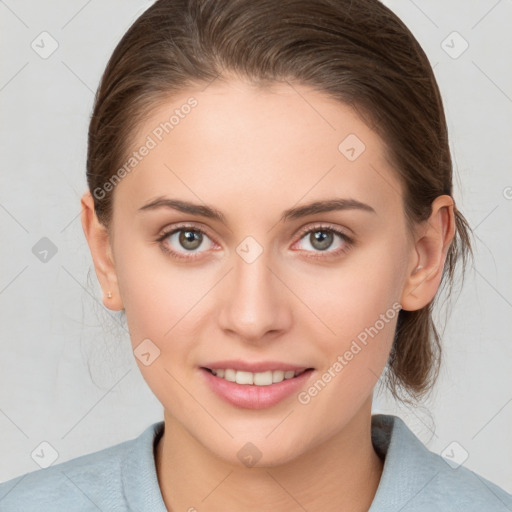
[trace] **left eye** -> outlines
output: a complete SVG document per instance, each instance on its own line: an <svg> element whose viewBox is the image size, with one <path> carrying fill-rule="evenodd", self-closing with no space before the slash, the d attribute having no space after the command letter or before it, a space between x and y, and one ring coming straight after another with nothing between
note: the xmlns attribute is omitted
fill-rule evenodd
<svg viewBox="0 0 512 512"><path fill-rule="evenodd" d="M331 254L337 254L347 250L351 243L351 239L343 233L333 228L317 227L304 232L300 240L305 240L313 250L313 252L327 252ZM336 247L332 248L334 242L337 236L340 240ZM307 246L305 250L310 250ZM331 248L331 250L327 251L327 250Z"/></svg>

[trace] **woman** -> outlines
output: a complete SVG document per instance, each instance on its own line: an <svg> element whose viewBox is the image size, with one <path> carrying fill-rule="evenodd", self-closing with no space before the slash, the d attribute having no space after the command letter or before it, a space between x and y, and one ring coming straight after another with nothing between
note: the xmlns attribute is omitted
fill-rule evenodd
<svg viewBox="0 0 512 512"><path fill-rule="evenodd" d="M152 425L136 439L11 480L0 486L0 510L225 510L349 510L353 511L512 510L512 495L461 465L455 446L446 459L428 451L398 416L371 415L372 393L383 370L391 393L405 401L418 400L432 388L439 368L439 338L430 313L438 288L470 254L469 227L453 201L451 161L441 97L428 60L412 34L392 12L376 1L286 1L158 0L132 25L113 53L99 87L89 130L87 172L89 190L82 196L82 223L107 308L125 312L134 353L143 377L164 407L164 421Z"/></svg>

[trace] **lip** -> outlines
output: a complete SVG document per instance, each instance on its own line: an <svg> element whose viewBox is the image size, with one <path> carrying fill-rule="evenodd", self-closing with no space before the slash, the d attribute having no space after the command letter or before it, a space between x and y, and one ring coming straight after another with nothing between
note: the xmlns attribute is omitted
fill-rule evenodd
<svg viewBox="0 0 512 512"><path fill-rule="evenodd" d="M243 385L228 381L214 375L203 366L199 370L210 389L226 402L234 406L246 409L262 409L271 407L276 405L290 396L297 393L304 386L314 372L314 369L309 368L298 376L293 378L284 380L278 383L265 386L249 385ZM244 371L258 371L256 370L244 370L248 367L254 368L259 366L256 364L248 364L243 368L239 366L237 369ZM284 365L282 366L296 371L302 368L291 365ZM233 366L223 366L221 365L210 369L233 368ZM282 367L276 367L277 371ZM269 366L263 367L268 370Z"/></svg>
<svg viewBox="0 0 512 512"><path fill-rule="evenodd" d="M282 370L283 371L296 371L305 370L311 367L306 366L298 366L286 363L274 361L249 362L241 360L225 360L223 361L218 361L204 364L200 367L216 370L217 369L231 369L250 372L254 373L266 371Z"/></svg>

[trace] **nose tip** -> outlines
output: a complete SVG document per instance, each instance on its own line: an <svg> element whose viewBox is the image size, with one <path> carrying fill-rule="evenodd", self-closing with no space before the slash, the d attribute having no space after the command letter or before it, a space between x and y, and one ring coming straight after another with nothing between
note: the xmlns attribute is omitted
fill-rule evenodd
<svg viewBox="0 0 512 512"><path fill-rule="evenodd" d="M288 328L291 321L291 315L282 292L283 286L275 276L268 264L267 258L262 253L250 263L242 256L236 262L229 283L229 289L225 291L226 295L220 300L222 305L219 315L219 322L222 329L236 333L239 337L247 342L254 343ZM254 255L254 248L248 240L246 254Z"/></svg>

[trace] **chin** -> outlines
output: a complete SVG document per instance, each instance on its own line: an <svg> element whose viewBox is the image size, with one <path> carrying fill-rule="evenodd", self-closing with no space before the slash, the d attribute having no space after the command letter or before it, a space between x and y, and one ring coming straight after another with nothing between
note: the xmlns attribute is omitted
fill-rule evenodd
<svg viewBox="0 0 512 512"><path fill-rule="evenodd" d="M260 432L272 432L266 428L260 430L253 436L246 429L241 436L232 432L235 438L228 441L217 438L220 444L211 445L211 441L205 445L215 456L230 464L243 468L267 468L276 467L290 462L302 456L308 449L304 443L303 438L296 430L292 433L288 433L284 430L279 434L275 432L266 437Z"/></svg>

